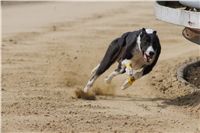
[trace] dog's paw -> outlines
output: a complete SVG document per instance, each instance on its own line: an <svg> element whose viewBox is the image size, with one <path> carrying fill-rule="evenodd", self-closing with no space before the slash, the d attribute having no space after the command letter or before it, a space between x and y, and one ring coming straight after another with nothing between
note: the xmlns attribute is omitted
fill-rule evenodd
<svg viewBox="0 0 200 133"><path fill-rule="evenodd" d="M111 79L107 77L107 78L104 79L105 83L107 84L111 84Z"/></svg>
<svg viewBox="0 0 200 133"><path fill-rule="evenodd" d="M87 85L83 90L84 93L87 93L89 89L89 87Z"/></svg>
<svg viewBox="0 0 200 133"><path fill-rule="evenodd" d="M120 90L124 90L131 86L130 84L123 84L120 88L122 89Z"/></svg>
<svg viewBox="0 0 200 133"><path fill-rule="evenodd" d="M135 78L133 77L129 77L123 84L121 87L122 90L124 90L131 86L135 80Z"/></svg>
<svg viewBox="0 0 200 133"><path fill-rule="evenodd" d="M124 90L128 88L128 86L124 85L123 84L120 88L122 89L120 90Z"/></svg>

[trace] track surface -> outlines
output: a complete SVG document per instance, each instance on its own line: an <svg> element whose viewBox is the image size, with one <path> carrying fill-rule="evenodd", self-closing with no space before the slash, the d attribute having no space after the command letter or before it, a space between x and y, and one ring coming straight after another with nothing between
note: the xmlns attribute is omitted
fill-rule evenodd
<svg viewBox="0 0 200 133"><path fill-rule="evenodd" d="M46 3L30 5L28 4L15 6L3 7L2 18L3 18L2 59L2 132L75 132L82 131L89 132L167 132L196 133L200 132L200 94L191 94L191 88L178 82L176 78L176 69L186 60L191 60L195 59L199 56L200 52L199 46L191 44L181 36L182 27L179 27L156 20L153 11L153 3L149 2L116 3L86 3L61 2L57 3ZM115 67L110 68L96 83L95 87L101 88L104 92L113 96L97 96L97 100L91 101L76 99L73 92L78 88L83 88L88 79L90 72L102 58L109 43L124 32L134 30L143 27L150 27L157 30L162 44L162 53L157 65L149 75L135 82L133 86L124 91L120 90L120 86L126 78L125 75L117 77L113 80L113 87L107 91L102 79L111 72Z"/></svg>

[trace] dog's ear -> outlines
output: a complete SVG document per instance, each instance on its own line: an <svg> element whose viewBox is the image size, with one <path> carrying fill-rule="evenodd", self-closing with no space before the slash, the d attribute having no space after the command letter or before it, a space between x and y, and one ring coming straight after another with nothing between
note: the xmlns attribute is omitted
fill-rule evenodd
<svg viewBox="0 0 200 133"><path fill-rule="evenodd" d="M146 33L146 29L144 28L142 28L142 33Z"/></svg>
<svg viewBox="0 0 200 133"><path fill-rule="evenodd" d="M156 36L157 31L153 31L153 35L154 33Z"/></svg>
<svg viewBox="0 0 200 133"><path fill-rule="evenodd" d="M144 29L143 27L140 35L142 37L147 34L146 31L145 27Z"/></svg>

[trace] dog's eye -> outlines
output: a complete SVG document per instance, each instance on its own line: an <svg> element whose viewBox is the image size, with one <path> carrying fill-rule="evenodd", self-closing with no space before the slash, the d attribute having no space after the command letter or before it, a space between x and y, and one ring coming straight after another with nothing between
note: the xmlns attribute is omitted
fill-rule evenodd
<svg viewBox="0 0 200 133"><path fill-rule="evenodd" d="M150 38L146 38L146 42L149 43L151 41Z"/></svg>
<svg viewBox="0 0 200 133"><path fill-rule="evenodd" d="M146 38L146 42L150 42L151 40L151 39L148 35Z"/></svg>

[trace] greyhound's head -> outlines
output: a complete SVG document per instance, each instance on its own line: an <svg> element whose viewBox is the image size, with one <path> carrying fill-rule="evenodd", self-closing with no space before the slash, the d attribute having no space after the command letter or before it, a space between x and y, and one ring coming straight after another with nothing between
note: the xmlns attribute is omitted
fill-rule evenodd
<svg viewBox="0 0 200 133"><path fill-rule="evenodd" d="M156 40L157 42L157 36L156 34L157 32L151 29L147 29L143 28L137 39L137 43L139 46L140 51L141 51L146 62L151 62L152 60L155 56L157 49Z"/></svg>

